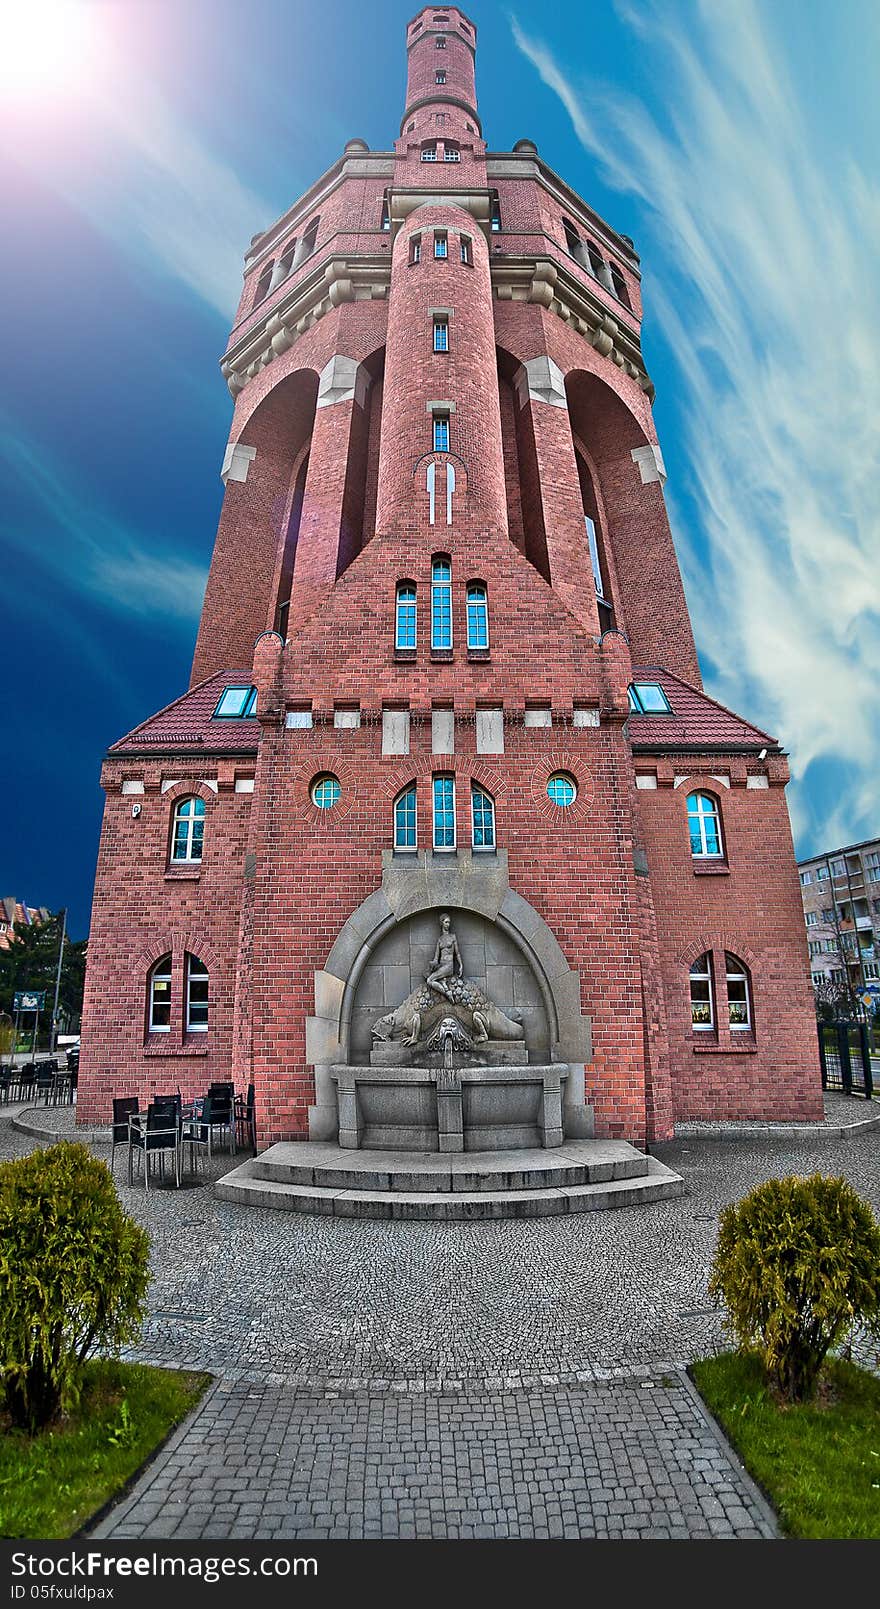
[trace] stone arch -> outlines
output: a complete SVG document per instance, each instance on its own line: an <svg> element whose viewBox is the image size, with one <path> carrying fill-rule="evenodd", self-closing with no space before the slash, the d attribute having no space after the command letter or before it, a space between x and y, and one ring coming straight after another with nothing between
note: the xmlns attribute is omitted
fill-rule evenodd
<svg viewBox="0 0 880 1609"><path fill-rule="evenodd" d="M435 867L430 851L407 857L406 868L400 866L389 851L383 853L383 886L369 895L344 923L321 971L315 973L315 1014L306 1024L306 1061L315 1068L316 1106L310 1109L310 1137L327 1138L335 1133L336 1103L330 1068L351 1058L352 1011L361 976L378 946L403 923L422 913L450 909L475 914L499 929L522 956L533 975L543 1003L549 1030L551 1060L567 1062L571 1070L566 1091L566 1129L572 1135L592 1132L592 1115L584 1106L584 1064L592 1058L590 1020L581 1011L580 975L571 969L558 942L538 911L509 885L506 852L499 850L489 865L486 858L460 849L454 866Z"/></svg>

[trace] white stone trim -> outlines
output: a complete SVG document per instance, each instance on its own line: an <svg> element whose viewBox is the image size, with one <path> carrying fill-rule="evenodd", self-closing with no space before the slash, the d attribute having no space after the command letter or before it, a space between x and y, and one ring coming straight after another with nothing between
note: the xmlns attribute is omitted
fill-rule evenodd
<svg viewBox="0 0 880 1609"><path fill-rule="evenodd" d="M655 790L658 786L658 780L655 773L642 773L636 775L636 788L639 790Z"/></svg>
<svg viewBox="0 0 880 1609"><path fill-rule="evenodd" d="M225 486L230 480L242 483L246 482L250 465L257 456L257 448L230 441L225 450L220 476Z"/></svg>
<svg viewBox="0 0 880 1609"><path fill-rule="evenodd" d="M145 785L142 780L129 779L121 781L121 795L143 795L145 792Z"/></svg>
<svg viewBox="0 0 880 1609"><path fill-rule="evenodd" d="M746 780L746 788L751 789L760 790L769 788L769 777L765 774L748 774Z"/></svg>
<svg viewBox="0 0 880 1609"><path fill-rule="evenodd" d="M564 373L551 357L540 355L522 364L517 371L514 382L520 408L529 400L539 401L556 407L567 409Z"/></svg>
<svg viewBox="0 0 880 1609"><path fill-rule="evenodd" d="M320 374L316 407L321 408L352 399L363 408L370 382L367 371L358 361L343 354L336 354L329 360Z"/></svg>
<svg viewBox="0 0 880 1609"><path fill-rule="evenodd" d="M638 467L642 483L659 482L662 486L668 478L660 446L650 444L631 450L631 458Z"/></svg>
<svg viewBox="0 0 880 1609"><path fill-rule="evenodd" d="M577 728L600 727L600 715L598 707L575 706L573 712L573 726Z"/></svg>
<svg viewBox="0 0 880 1609"><path fill-rule="evenodd" d="M253 794L255 787L255 778L241 777L236 777L234 791L240 794Z"/></svg>

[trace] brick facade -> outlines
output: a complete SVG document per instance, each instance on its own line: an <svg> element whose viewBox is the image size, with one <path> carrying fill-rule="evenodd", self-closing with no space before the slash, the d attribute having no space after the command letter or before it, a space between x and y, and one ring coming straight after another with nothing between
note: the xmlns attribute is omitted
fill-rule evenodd
<svg viewBox="0 0 880 1609"><path fill-rule="evenodd" d="M339 162L247 253L244 290L223 366L235 404L224 473L226 488L188 694L112 747L101 775L107 798L98 868L82 1034L79 1119L107 1120L111 1095L203 1091L213 1077L255 1082L261 1141L308 1135L317 1061L308 1030L322 970L343 928L380 885L399 791L416 785L419 848L431 846L432 775L455 776L459 843L469 845L471 783L491 794L512 888L552 932L580 985L579 1007L592 1031L583 1084L598 1134L643 1142L669 1136L676 1117L819 1117L821 1101L801 906L784 791L788 768L776 741L705 698L663 499L663 476L639 339L640 283L637 255L521 141L512 153L486 153L474 97L475 26L455 8L422 11L407 27L408 97L394 150L376 153L351 140ZM687 796L697 788L720 800L724 854L700 865L689 849ZM170 852L175 803L190 796L204 803L204 855L181 867ZM452 563L452 645L431 648L432 556ZM713 956L713 1031L691 1028L689 966L704 953ZM209 968L209 1030L186 1031L186 955ZM169 1031L149 1031L150 969L171 955ZM726 954L748 968L748 1031L729 1027ZM417 646L395 647L395 592L403 579L416 586ZM489 648L468 648L468 583L487 589ZM223 721L213 715L224 686L256 686L256 715ZM627 690L633 678L664 687L670 713L631 715ZM584 515L593 520L611 629L602 631ZM565 809L550 801L547 780L559 771L576 780L577 798ZM453 712L454 753L433 752L434 715ZM338 779L339 802L320 810L311 789L322 774ZM382 739L391 711L409 726L408 753ZM479 738L491 711L504 740L489 753ZM433 419L449 417L449 451L434 450ZM433 350L434 317L448 321L448 351Z"/></svg>

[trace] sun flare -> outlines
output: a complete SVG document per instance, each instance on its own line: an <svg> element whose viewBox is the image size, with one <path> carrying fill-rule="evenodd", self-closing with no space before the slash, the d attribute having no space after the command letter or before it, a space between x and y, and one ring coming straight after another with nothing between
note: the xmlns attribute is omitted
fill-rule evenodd
<svg viewBox="0 0 880 1609"><path fill-rule="evenodd" d="M0 53L0 93L5 101L31 102L65 94L87 92L98 57L100 43L95 14L98 7L90 0L25 0L21 4L10 5L4 12Z"/></svg>

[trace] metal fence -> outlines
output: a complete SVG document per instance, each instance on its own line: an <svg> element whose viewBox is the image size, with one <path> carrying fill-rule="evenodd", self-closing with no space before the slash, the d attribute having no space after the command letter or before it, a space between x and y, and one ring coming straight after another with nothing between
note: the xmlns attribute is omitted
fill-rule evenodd
<svg viewBox="0 0 880 1609"><path fill-rule="evenodd" d="M818 1022L818 1038L823 1089L842 1091L846 1094L872 1099L873 1085L869 1036L867 1026L856 1021Z"/></svg>

